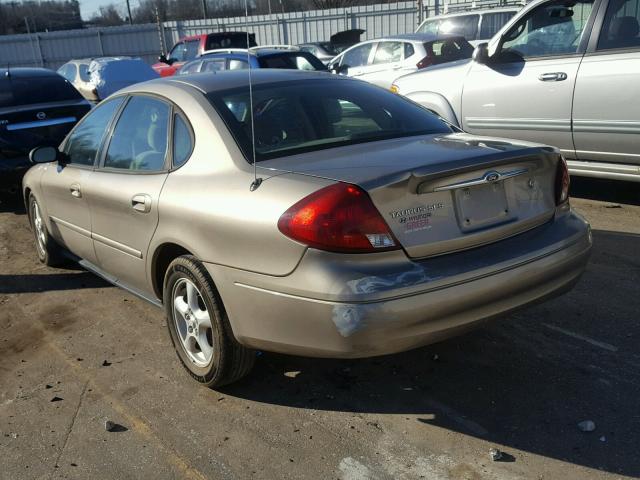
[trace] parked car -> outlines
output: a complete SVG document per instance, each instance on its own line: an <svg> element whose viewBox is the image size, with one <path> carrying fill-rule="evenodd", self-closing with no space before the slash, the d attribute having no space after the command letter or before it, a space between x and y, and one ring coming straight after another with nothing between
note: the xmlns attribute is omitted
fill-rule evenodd
<svg viewBox="0 0 640 480"><path fill-rule="evenodd" d="M335 73L355 77L386 88L390 87L396 78L431 66L454 61L471 58L474 48L461 36L425 34L410 34L394 36L363 42L346 50L331 61L327 68Z"/></svg>
<svg viewBox="0 0 640 480"><path fill-rule="evenodd" d="M194 59L206 51L217 49L242 48L256 47L255 34L249 34L248 37L246 32L218 32L213 33L189 36L181 38L174 46L167 56L162 55L157 59L160 61L152 66L155 71L163 77L174 75L185 63Z"/></svg>
<svg viewBox="0 0 640 480"><path fill-rule="evenodd" d="M321 71L326 71L324 64L310 53L296 49L268 48L260 47L256 49L249 49L215 50L211 52L207 52L197 59L187 63L178 71L179 75L204 72L247 69L251 64L251 68L276 68Z"/></svg>
<svg viewBox="0 0 640 480"><path fill-rule="evenodd" d="M306 51L314 55L326 65L337 55L346 49L360 42L360 36L366 31L362 29L352 29L336 33L331 36L329 42L309 42L297 45L302 51Z"/></svg>
<svg viewBox="0 0 640 480"><path fill-rule="evenodd" d="M521 6L517 7L511 7L482 9L439 15L425 19L416 30L416 33L428 33L436 35L443 34L461 35L474 46L482 42L490 39L518 12Z"/></svg>
<svg viewBox="0 0 640 480"><path fill-rule="evenodd" d="M118 90L132 84L157 78L159 75L140 58L122 57L102 57L91 59L72 60L59 68L58 72L70 81L74 86L87 100L96 103Z"/></svg>
<svg viewBox="0 0 640 480"><path fill-rule="evenodd" d="M30 166L28 155L31 149L39 145L58 145L77 121L90 110L90 105L67 80L53 71L39 68L0 68L0 193L20 192L21 178Z"/></svg>
<svg viewBox="0 0 640 480"><path fill-rule="evenodd" d="M59 148L36 148L30 155L36 164L24 178L24 192L41 262L54 265L65 248L81 259L81 264L112 282L165 309L170 336L183 365L196 380L212 387L235 381L251 369L256 349L321 357L363 357L401 351L443 339L487 319L568 290L583 272L592 246L589 225L569 208L567 168L557 149L464 134L416 104L367 83L321 73L262 69L254 71L251 96L247 71L234 71L221 75L195 75L136 84L100 103L68 136Z"/></svg>
<svg viewBox="0 0 640 480"><path fill-rule="evenodd" d="M478 134L499 135L558 146L567 159L571 174L640 182L640 0L583 0L577 1L539 0L526 7L503 28L491 41L476 48L475 60L449 67L444 66L398 79L393 88L469 132Z"/></svg>

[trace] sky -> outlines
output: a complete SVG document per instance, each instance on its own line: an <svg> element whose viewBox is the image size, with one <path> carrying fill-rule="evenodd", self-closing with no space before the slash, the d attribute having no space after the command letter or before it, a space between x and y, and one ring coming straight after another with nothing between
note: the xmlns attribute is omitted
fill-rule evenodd
<svg viewBox="0 0 640 480"><path fill-rule="evenodd" d="M88 20L92 15L98 11L101 6L105 6L113 3L117 5L121 9L123 14L125 13L126 9L126 0L80 0L80 5L81 15L84 20ZM138 0L130 0L132 8L138 5Z"/></svg>

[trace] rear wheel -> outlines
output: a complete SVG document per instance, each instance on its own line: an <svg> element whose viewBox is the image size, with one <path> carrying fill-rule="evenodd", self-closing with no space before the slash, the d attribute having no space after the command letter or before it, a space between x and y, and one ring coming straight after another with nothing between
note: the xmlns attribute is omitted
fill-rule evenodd
<svg viewBox="0 0 640 480"><path fill-rule="evenodd" d="M37 255L40 261L49 266L57 266L65 262L62 249L49 234L43 218L41 209L34 195L30 193L29 200L29 216L35 238Z"/></svg>
<svg viewBox="0 0 640 480"><path fill-rule="evenodd" d="M195 380L209 387L216 387L235 382L247 374L251 369L255 360L255 352L240 345L233 335L223 304L205 267L194 256L181 256L174 260L169 266L165 275L163 294L169 332L175 349L183 365Z"/></svg>

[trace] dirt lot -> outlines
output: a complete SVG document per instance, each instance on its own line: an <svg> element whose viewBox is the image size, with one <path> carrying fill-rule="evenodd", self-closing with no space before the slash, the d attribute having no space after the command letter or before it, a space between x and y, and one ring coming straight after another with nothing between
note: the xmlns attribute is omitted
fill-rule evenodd
<svg viewBox="0 0 640 480"><path fill-rule="evenodd" d="M403 354L360 361L316 360L263 353L249 379L218 392L199 387L185 374L172 350L161 311L77 268L51 269L38 264L25 214L15 203L0 203L0 479L61 478L191 478L434 479L575 479L640 477L640 215L640 185L611 182L575 181L573 205L593 223L594 252L586 274L571 294L521 312L462 337ZM582 420L594 420L597 430L586 434L576 427ZM493 462L489 457L490 447L506 452L502 462ZM105 418L121 425L113 432L104 431Z"/></svg>

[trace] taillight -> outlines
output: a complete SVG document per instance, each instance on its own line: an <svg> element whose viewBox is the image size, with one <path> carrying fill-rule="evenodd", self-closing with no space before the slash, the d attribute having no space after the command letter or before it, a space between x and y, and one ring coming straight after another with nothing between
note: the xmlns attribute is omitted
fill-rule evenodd
<svg viewBox="0 0 640 480"><path fill-rule="evenodd" d="M278 228L286 236L312 247L324 250L347 253L362 253L389 250L399 248L398 243L384 220L373 204L367 193L355 185L343 183L337 183L318 190L296 203L281 216L278 222Z"/></svg>
<svg viewBox="0 0 640 480"><path fill-rule="evenodd" d="M569 200L569 195L570 179L567 164L564 158L560 156L557 166L555 186L555 195L556 205L561 205L565 203Z"/></svg>
<svg viewBox="0 0 640 480"><path fill-rule="evenodd" d="M427 56L420 60L416 65L418 69L422 69L432 65L433 63L433 57L429 56Z"/></svg>

